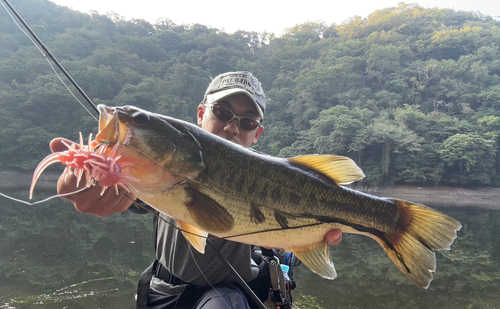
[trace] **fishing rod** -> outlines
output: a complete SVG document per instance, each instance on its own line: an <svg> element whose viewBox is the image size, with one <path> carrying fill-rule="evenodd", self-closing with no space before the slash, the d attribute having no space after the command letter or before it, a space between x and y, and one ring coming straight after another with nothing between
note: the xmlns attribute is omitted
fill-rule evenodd
<svg viewBox="0 0 500 309"><path fill-rule="evenodd" d="M77 90L84 98L87 102L98 115L99 112L96 106L92 101L67 72L53 55L32 30L7 0L3 0L3 1L22 24L39 45L42 49L45 54L44 57L49 57Z"/></svg>

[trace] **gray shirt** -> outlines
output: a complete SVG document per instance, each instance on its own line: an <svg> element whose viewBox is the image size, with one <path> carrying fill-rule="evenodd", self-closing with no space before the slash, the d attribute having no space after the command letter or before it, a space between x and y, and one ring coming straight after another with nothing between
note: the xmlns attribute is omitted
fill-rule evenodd
<svg viewBox="0 0 500 309"><path fill-rule="evenodd" d="M156 251L157 259L175 276L185 282L201 287L208 287L223 282L237 282L236 277L222 262L216 255L211 248L207 246L204 254L199 253L197 250L191 247L180 231L162 220L166 220L177 227L176 221L172 218L160 213L159 215L162 219L155 218L156 244ZM251 258L251 246L226 240L214 238L210 235L212 241L215 246L228 261L243 279L248 282L256 278L259 271L258 267Z"/></svg>

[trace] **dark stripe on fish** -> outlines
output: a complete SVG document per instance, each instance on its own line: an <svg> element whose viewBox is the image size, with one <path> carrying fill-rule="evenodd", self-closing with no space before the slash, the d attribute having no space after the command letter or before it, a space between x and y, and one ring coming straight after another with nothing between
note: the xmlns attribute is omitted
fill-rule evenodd
<svg viewBox="0 0 500 309"><path fill-rule="evenodd" d="M307 215L299 215L300 217L305 218L310 218L315 219L323 223L338 223L347 226L351 227L356 230L362 232L371 234L382 240L396 255L398 259L403 265L408 273L412 273L406 264L401 254L396 250L391 242L387 238L385 233L373 228L368 228L362 225L358 224L351 223L341 219L323 216Z"/></svg>

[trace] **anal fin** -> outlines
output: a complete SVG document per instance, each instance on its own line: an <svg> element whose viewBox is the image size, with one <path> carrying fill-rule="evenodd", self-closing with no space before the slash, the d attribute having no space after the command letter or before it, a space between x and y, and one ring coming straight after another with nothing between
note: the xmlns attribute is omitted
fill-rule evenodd
<svg viewBox="0 0 500 309"><path fill-rule="evenodd" d="M190 244L199 252L203 254L205 250L206 241L208 234L207 232L202 230L182 221L177 220L177 223L183 235Z"/></svg>
<svg viewBox="0 0 500 309"><path fill-rule="evenodd" d="M315 244L310 247L306 249L296 249L287 249L295 254L299 260L303 262L306 266L314 272L323 277L329 279L335 279L337 275L333 264L330 259L330 256L328 246L326 242L320 242L322 243Z"/></svg>

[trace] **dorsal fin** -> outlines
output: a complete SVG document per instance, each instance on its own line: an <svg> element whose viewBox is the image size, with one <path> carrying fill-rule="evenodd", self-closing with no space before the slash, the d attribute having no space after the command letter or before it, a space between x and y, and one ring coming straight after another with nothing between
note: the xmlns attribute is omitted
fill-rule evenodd
<svg viewBox="0 0 500 309"><path fill-rule="evenodd" d="M321 173L332 179L337 185L345 185L366 177L362 171L353 160L347 157L328 155L315 155L307 155L290 158L288 160L303 166Z"/></svg>

